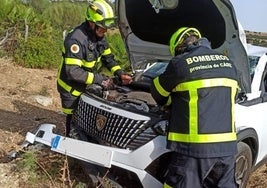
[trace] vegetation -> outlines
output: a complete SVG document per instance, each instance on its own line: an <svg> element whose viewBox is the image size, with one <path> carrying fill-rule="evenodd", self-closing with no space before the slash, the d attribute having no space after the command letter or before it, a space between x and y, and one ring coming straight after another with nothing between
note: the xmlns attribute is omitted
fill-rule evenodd
<svg viewBox="0 0 267 188"><path fill-rule="evenodd" d="M28 152L24 153L22 157L23 157L22 160L19 161L17 165L17 170L23 173L27 174L28 182L31 186L36 185L38 181L37 173L37 169L38 167L36 161L37 161L37 157L35 153L33 152Z"/></svg>
<svg viewBox="0 0 267 188"><path fill-rule="evenodd" d="M0 8L0 57L6 56L13 57L17 64L25 67L34 68L56 68L60 62L61 58L61 52L63 41L63 32L68 31L79 24L84 21L85 13L87 6L87 2L80 1L75 3L71 1L65 1L55 2L47 0L2 0L2 4ZM127 69L128 61L123 43L118 32L111 32L107 37L111 44L111 48L115 55L115 59L117 59L121 66Z"/></svg>
<svg viewBox="0 0 267 188"><path fill-rule="evenodd" d="M255 32L246 31L247 42L251 44L257 45L260 46L267 47L267 33Z"/></svg>

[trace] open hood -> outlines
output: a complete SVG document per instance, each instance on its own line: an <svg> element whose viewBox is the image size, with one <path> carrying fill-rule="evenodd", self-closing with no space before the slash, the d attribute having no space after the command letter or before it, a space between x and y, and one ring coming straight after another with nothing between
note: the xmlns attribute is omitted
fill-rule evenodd
<svg viewBox="0 0 267 188"><path fill-rule="evenodd" d="M233 7L229 0L116 0L116 12L118 16L118 23L121 34L125 43L131 65L133 70L140 69L140 67L145 67L145 64L153 62L165 61L168 62L172 57L170 53L168 44L171 36L178 28L186 26L198 28L201 33L204 37L208 38L212 45L212 48L229 56L235 64L239 72L240 83L242 92L251 92L250 79L248 61L246 51L240 39L240 35L238 25Z"/></svg>

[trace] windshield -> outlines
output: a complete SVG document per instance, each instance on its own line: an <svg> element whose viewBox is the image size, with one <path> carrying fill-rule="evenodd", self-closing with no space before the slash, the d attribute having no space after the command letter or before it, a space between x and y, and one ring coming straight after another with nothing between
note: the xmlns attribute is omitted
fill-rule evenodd
<svg viewBox="0 0 267 188"><path fill-rule="evenodd" d="M252 81L255 71L255 69L257 65L260 58L261 57L255 56L248 56L249 62L249 68L251 79Z"/></svg>

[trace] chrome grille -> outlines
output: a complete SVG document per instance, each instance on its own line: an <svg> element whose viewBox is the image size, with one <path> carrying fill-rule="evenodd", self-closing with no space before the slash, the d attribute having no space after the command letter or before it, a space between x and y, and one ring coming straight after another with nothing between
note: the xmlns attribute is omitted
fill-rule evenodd
<svg viewBox="0 0 267 188"><path fill-rule="evenodd" d="M74 123L81 128L90 136L94 138L103 143L121 148L135 149L148 142L156 136L152 129L148 126L148 122L151 120L150 117L135 113L126 111L122 109L115 107L105 103L102 101L100 102L94 99L88 97L82 94L77 110L74 114ZM106 118L104 127L100 130L97 126L97 116L100 115Z"/></svg>

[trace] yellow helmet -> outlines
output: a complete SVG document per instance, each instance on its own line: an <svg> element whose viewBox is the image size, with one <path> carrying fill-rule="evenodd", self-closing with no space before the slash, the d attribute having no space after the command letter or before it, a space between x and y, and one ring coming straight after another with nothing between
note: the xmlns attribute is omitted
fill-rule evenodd
<svg viewBox="0 0 267 188"><path fill-rule="evenodd" d="M110 28L115 26L115 18L113 10L111 6L104 0L95 0L92 2L90 2L86 12L86 20L92 21L93 22L100 27L107 28L105 29Z"/></svg>
<svg viewBox="0 0 267 188"><path fill-rule="evenodd" d="M192 35L194 35L198 38L201 38L201 34L200 33L196 28L190 27L182 27L180 28L171 36L169 48L172 55L174 56L175 54L175 50L178 45L181 45L186 38Z"/></svg>

